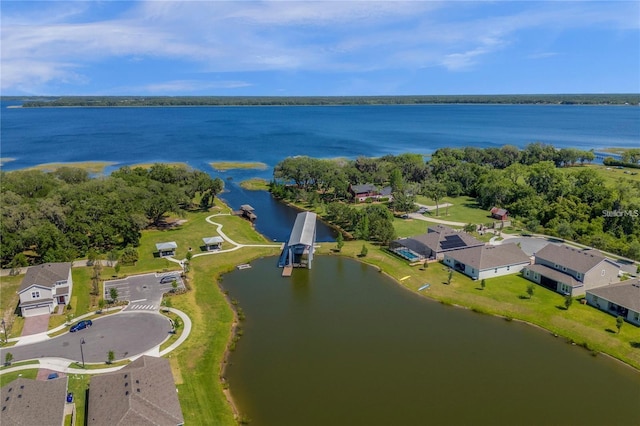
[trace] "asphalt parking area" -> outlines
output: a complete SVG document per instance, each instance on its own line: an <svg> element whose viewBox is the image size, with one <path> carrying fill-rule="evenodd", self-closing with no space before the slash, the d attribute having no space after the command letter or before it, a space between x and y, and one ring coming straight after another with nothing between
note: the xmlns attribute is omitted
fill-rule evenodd
<svg viewBox="0 0 640 426"><path fill-rule="evenodd" d="M104 282L105 300L111 300L110 293L112 288L116 289L118 293L117 301L129 301L128 306L124 309L125 311L140 310L148 310L155 311L159 310L163 294L173 290L173 281L176 281L178 290L185 288L184 283L178 272L171 272L167 273L155 274L156 273L131 276L124 279L107 281Z"/></svg>

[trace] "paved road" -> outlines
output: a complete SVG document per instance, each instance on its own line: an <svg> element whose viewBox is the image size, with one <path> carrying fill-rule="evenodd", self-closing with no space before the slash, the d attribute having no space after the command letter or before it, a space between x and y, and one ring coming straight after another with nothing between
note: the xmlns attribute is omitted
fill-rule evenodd
<svg viewBox="0 0 640 426"><path fill-rule="evenodd" d="M140 310L149 310L153 311L159 309L163 294L172 290L172 279L165 282L161 282L163 277L169 277L175 279L178 284L178 288L184 288L184 284L178 272L169 272L171 273L155 274L156 273L131 276L127 278L119 280L111 280L105 282L105 298L110 300L110 288L116 288L118 292L118 300L123 301L129 301L129 305L125 309L125 311Z"/></svg>
<svg viewBox="0 0 640 426"><path fill-rule="evenodd" d="M168 337L172 327L167 318L158 313L146 312L124 312L92 320L94 326L74 333L67 333L42 342L31 344L11 347L0 350L0 359L4 359L6 352L12 352L15 362L22 360L46 357L64 358L78 361L82 360L80 344L82 338L85 342L82 348L85 362L103 362L107 360L107 354L109 350L114 350L116 360L148 351L161 343Z"/></svg>

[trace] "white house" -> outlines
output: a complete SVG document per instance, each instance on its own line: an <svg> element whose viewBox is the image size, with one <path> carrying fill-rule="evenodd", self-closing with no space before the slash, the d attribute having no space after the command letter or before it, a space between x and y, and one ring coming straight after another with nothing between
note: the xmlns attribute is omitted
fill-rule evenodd
<svg viewBox="0 0 640 426"><path fill-rule="evenodd" d="M50 263L29 267L20 287L18 291L20 302L21 313L23 317L29 317L39 315L52 313L58 305L69 303L71 297L73 284L71 270L71 263Z"/></svg>
<svg viewBox="0 0 640 426"><path fill-rule="evenodd" d="M512 243L494 246L477 246L453 251L445 253L443 263L448 266L474 279L482 279L496 277L520 272L526 266L530 265L531 261L529 257L516 245Z"/></svg>
<svg viewBox="0 0 640 426"><path fill-rule="evenodd" d="M588 290L586 292L587 303L601 310L616 316L621 316L627 321L640 327L640 279L634 279L615 284Z"/></svg>

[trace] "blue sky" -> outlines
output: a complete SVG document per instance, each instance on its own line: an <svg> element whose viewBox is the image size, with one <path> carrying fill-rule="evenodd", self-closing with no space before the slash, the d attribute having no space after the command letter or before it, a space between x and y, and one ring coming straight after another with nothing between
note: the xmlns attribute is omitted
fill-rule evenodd
<svg viewBox="0 0 640 426"><path fill-rule="evenodd" d="M540 2L470 1L411 1L407 2L363 1L348 2L336 1L230 1L157 1L43 2L2 0L1 4L1 91L3 95L340 95L399 95L553 93L640 93L640 1L551 1Z"/></svg>

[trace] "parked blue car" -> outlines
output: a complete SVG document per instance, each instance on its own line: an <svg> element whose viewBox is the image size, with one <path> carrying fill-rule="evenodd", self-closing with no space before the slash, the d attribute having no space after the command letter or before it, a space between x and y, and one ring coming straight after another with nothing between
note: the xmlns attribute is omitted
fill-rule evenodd
<svg viewBox="0 0 640 426"><path fill-rule="evenodd" d="M83 320L75 324L70 328L70 332L75 332L86 328L92 326L92 321L90 320Z"/></svg>

